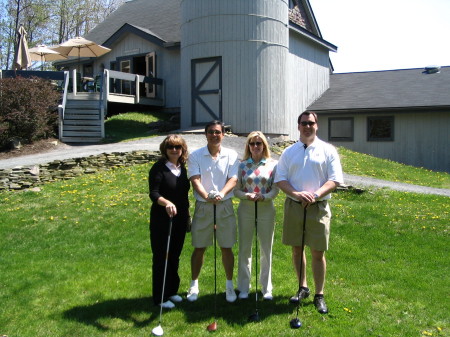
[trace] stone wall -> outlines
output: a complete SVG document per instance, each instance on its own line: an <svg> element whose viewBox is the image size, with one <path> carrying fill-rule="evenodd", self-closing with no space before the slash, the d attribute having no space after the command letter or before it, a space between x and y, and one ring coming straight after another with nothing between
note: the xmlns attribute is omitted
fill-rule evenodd
<svg viewBox="0 0 450 337"><path fill-rule="evenodd" d="M95 156L84 157L62 160L57 160L49 163L31 166L32 167L17 167L10 169L0 169L0 191L9 190L20 190L34 187L44 183L70 179L85 174L91 174L112 168L129 166L137 164L144 164L158 159L160 154L148 151L135 151L131 152L123 152L105 153Z"/></svg>

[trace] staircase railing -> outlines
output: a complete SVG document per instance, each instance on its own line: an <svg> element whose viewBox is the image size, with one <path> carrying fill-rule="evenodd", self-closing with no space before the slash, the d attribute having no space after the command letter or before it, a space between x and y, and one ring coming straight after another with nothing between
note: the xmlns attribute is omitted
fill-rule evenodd
<svg viewBox="0 0 450 337"><path fill-rule="evenodd" d="M69 71L64 71L63 90L63 95L61 104L59 105L58 106L59 133L59 139L61 139L63 135L63 125L65 109L67 101L67 94L69 82L70 80Z"/></svg>

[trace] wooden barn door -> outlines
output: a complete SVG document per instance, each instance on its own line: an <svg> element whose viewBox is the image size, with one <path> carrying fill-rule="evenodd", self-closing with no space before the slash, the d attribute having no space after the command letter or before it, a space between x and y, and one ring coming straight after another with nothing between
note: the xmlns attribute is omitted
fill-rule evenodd
<svg viewBox="0 0 450 337"><path fill-rule="evenodd" d="M221 57L212 57L214 58L193 59L191 62L191 81L192 95L191 99L192 105L192 125L203 125L210 121L215 119L222 120L222 61Z"/></svg>

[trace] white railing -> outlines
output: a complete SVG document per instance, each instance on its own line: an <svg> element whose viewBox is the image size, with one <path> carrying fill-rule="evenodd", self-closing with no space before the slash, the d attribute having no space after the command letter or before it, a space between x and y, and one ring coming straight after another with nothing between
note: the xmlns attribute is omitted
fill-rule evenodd
<svg viewBox="0 0 450 337"><path fill-rule="evenodd" d="M140 89L140 83L144 83L150 85L161 86L160 90L157 90L158 94L155 98L164 102L165 100L165 87L164 80L156 78L147 77L142 75L127 73L111 70L106 70L105 68L104 75L104 89L105 97L103 98L105 102L109 100L108 99L110 94L114 94L125 95L134 97L134 103L137 104L139 103L141 98ZM116 87L112 88L110 87L111 80L129 81L130 85L129 89L130 93L124 94L121 89L115 92L113 91L118 89Z"/></svg>
<svg viewBox="0 0 450 337"><path fill-rule="evenodd" d="M69 71L64 71L63 90L63 94L62 101L60 105L58 105L59 126L59 139L62 139L63 133L63 125L65 110L67 99L67 94L69 82L70 80Z"/></svg>

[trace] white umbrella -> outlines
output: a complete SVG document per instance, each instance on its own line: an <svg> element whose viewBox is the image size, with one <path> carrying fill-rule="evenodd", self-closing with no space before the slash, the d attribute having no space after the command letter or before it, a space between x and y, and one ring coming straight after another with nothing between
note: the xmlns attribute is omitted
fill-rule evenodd
<svg viewBox="0 0 450 337"><path fill-rule="evenodd" d="M18 30L18 32L19 38L16 53L14 67L17 70L27 69L31 64L31 59L28 48L26 37L27 34L22 24Z"/></svg>
<svg viewBox="0 0 450 337"><path fill-rule="evenodd" d="M31 55L31 60L36 61L40 61L41 63L41 71L43 68L43 62L54 61L56 60L67 59L67 56L63 55L56 51L51 49L44 45L39 45L37 46L29 49L30 57Z"/></svg>
<svg viewBox="0 0 450 337"><path fill-rule="evenodd" d="M76 37L60 44L59 46L54 47L50 48L56 51L63 55L68 56L74 56L78 57L78 63L81 57L97 57L108 53L111 49L102 46L81 37Z"/></svg>

